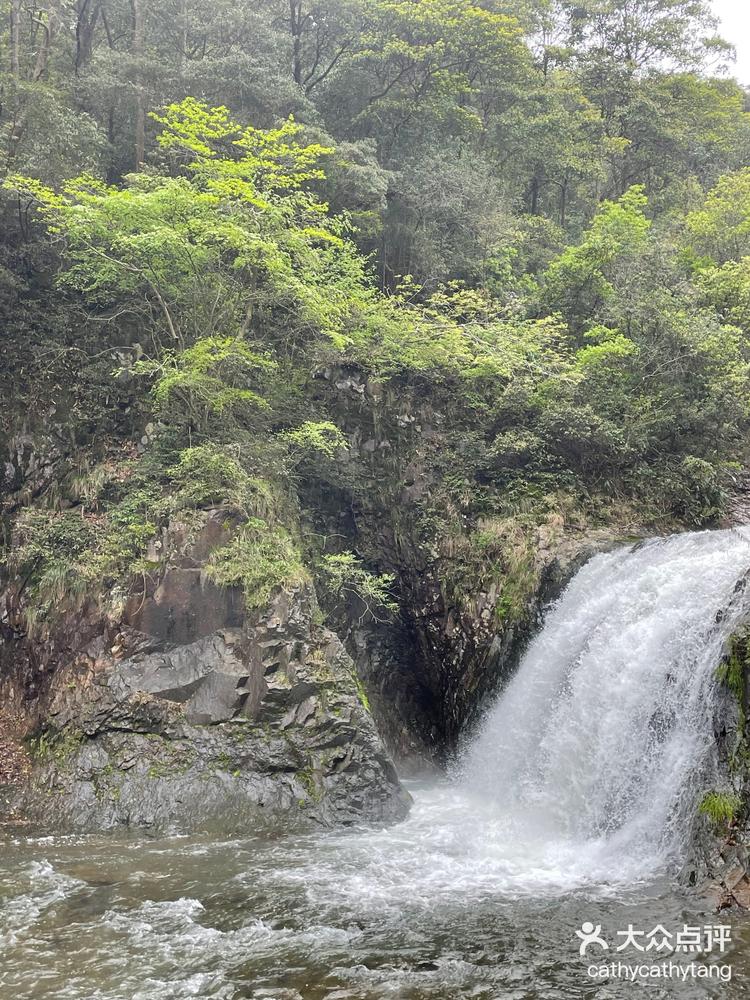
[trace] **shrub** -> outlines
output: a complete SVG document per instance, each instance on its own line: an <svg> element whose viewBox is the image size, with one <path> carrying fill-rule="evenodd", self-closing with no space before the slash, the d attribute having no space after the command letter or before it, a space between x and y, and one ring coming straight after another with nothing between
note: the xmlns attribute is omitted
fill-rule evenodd
<svg viewBox="0 0 750 1000"><path fill-rule="evenodd" d="M230 542L213 553L205 570L206 576L220 586L242 587L248 611L264 608L276 591L300 585L310 578L302 563L300 553L290 535L281 527L271 527L260 518L252 518L242 527Z"/></svg>
<svg viewBox="0 0 750 1000"><path fill-rule="evenodd" d="M699 813L706 816L718 831L727 830L736 819L742 807L742 802L738 795L712 791L705 794L699 806Z"/></svg>
<svg viewBox="0 0 750 1000"><path fill-rule="evenodd" d="M353 596L361 602L363 609L360 620L371 619L379 622L382 611L392 614L398 613L398 605L392 595L391 589L396 579L392 574L374 574L365 567L353 552L324 555L320 562L321 580L323 588L335 601L344 600L349 596Z"/></svg>
<svg viewBox="0 0 750 1000"><path fill-rule="evenodd" d="M262 479L249 476L230 449L211 444L204 444L181 451L178 463L168 471L176 488L175 502L177 506L201 508L222 505L226 505L247 516L255 515L268 518L276 503L273 490L269 483Z"/></svg>

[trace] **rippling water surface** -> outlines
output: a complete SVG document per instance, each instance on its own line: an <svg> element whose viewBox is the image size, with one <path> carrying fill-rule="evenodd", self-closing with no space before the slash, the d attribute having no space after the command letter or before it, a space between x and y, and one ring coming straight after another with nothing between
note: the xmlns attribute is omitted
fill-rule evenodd
<svg viewBox="0 0 750 1000"><path fill-rule="evenodd" d="M158 841L103 839L9 840L0 859L0 992L3 1000L178 1000L191 997L333 1000L496 998L531 1000L632 997L739 998L750 996L750 927L735 922L727 953L714 948L678 960L713 977L622 979L613 973L590 976L589 965L657 966L673 957L668 951L615 950L631 924L644 946L657 925L673 935L685 928L732 924L681 893L667 875L685 855L699 795L722 777L716 772L714 722L719 696L716 672L726 641L749 610L744 578L750 564L750 530L681 535L595 557L578 573L460 759L451 780L414 787L415 806L408 821L385 830L354 830L221 842L193 837ZM580 957L576 932L586 922L598 927L609 948Z"/></svg>
<svg viewBox="0 0 750 1000"><path fill-rule="evenodd" d="M0 866L0 996L6 1000L180 1000L191 997L327 1000L495 998L530 998L720 997L745 998L750 990L750 929L731 919L733 939L726 954L705 954L701 962L732 964L733 981L657 982L635 985L619 980L595 981L587 976L588 961L579 956L575 931L586 919L599 924L610 941L630 923L646 932L659 923L670 929L715 923L719 918L660 878L627 887L615 881L587 885L563 851L556 869L552 845L535 868L529 865L528 845L517 845L516 853L500 848L508 829L500 817L483 816L452 784L412 786L416 806L409 821L389 829L219 842L186 837L155 841L106 839L12 839L3 844ZM637 953L626 952L621 960L642 961Z"/></svg>

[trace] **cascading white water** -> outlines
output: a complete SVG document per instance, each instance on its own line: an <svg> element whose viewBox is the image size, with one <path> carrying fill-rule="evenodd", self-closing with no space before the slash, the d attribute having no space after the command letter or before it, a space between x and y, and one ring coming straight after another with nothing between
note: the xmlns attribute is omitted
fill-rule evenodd
<svg viewBox="0 0 750 1000"><path fill-rule="evenodd" d="M516 674L485 717L478 734L463 753L456 774L461 789L490 810L501 809L504 840L539 846L538 864L577 871L582 878L640 877L660 868L679 852L714 755L713 719L718 689L715 674L724 646L749 604L741 582L750 567L750 535L746 528L671 536L595 557L575 576L525 655Z"/></svg>
<svg viewBox="0 0 750 1000"><path fill-rule="evenodd" d="M575 931L585 920L603 924L610 941L616 928L674 928L706 921L661 873L680 850L701 792L713 783L713 718L720 696L714 673L729 635L750 602L750 589L736 588L750 567L750 530L679 535L595 557L573 579L464 754L453 777L414 785L415 804L407 821L384 829L341 830L225 843L196 838L140 843L127 839L13 841L0 852L0 934L4 947L0 994L19 1000L137 997L146 1000L245 996L248 983L286 994L360 997L582 997L630 998L636 986L629 982L587 983ZM673 993L708 1000L720 994L696 982ZM746 978L721 986L722 999L746 997ZM741 950L731 957L738 974Z"/></svg>

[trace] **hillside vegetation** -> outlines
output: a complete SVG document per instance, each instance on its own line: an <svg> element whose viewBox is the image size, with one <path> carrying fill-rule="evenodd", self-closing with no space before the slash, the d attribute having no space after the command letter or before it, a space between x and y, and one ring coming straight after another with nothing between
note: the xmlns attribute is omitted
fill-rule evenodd
<svg viewBox="0 0 750 1000"><path fill-rule="evenodd" d="M539 531L612 523L621 529L716 523L744 463L750 404L750 119L747 94L726 72L729 53L702 0L560 0L486 0L214 0L53 0L41 5L9 0L0 41L0 313L2 325L2 490L6 581L13 581L13 614L42 635L62 613L97 601L111 613L159 567L159 534L167 524L219 506L238 529L205 570L217 584L243 586L248 608L261 608L275 591L313 578L327 615L356 603L359 621L420 612L425 578L440 592L444 610L467 608L478 591L493 591L495 624L523 619L538 581L534 551Z"/></svg>

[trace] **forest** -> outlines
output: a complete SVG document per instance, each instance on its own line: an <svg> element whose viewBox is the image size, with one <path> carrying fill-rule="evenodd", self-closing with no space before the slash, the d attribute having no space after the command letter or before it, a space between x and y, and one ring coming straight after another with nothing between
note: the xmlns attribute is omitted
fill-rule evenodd
<svg viewBox="0 0 750 1000"><path fill-rule="evenodd" d="M731 78L731 54L703 0L507 0L335 0L320 4L296 0L59 1L46 4L6 2L0 83L2 363L6 563L24 582L24 614L40 620L149 568L148 542L175 511L222 503L245 518L240 534L210 567L216 579L243 584L249 603L260 604L282 582L314 572L334 595L347 586L388 605L408 547L447 557L438 584L460 603L462 588L510 567L498 613L516 614L526 600L525 538L541 522L702 525L720 518L746 458L750 314L750 121L745 90ZM320 523L325 496L362 523L343 548ZM392 428L390 447L352 448L352 437L385 423ZM376 537L383 519L399 543L384 545Z"/></svg>

